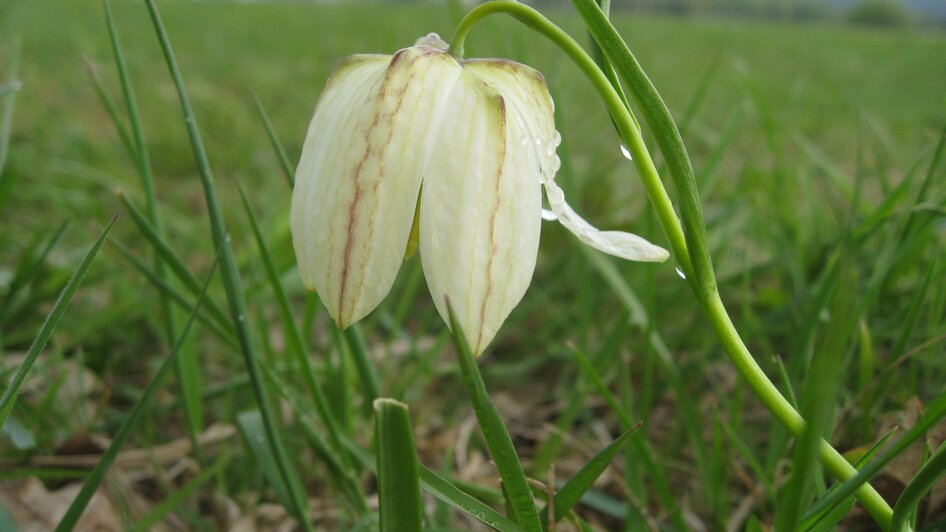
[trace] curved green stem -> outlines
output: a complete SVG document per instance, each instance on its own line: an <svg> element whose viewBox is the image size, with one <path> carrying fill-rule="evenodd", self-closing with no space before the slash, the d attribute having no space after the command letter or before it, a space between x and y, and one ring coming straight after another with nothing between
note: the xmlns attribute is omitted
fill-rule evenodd
<svg viewBox="0 0 946 532"><path fill-rule="evenodd" d="M514 17L552 41L567 54L587 77L604 101L622 139L632 155L633 161L668 239L670 246L690 285L704 309L730 360L773 416L797 438L803 434L806 426L804 420L778 390L754 359L737 332L713 283L700 285L696 279L681 224L630 111L596 63L574 39L534 9L514 1L497 0L478 5L459 23L449 51L456 57L462 58L464 41L473 26L484 17L497 13L504 13ZM855 493L862 505L885 530L891 526L892 509L869 484L865 483ZM830 473L843 481L855 476L856 470L826 441L822 440L819 450L819 458Z"/></svg>

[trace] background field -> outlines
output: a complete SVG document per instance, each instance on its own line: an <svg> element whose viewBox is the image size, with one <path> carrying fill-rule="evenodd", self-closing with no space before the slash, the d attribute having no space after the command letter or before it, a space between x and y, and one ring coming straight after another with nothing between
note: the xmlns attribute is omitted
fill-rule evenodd
<svg viewBox="0 0 946 532"><path fill-rule="evenodd" d="M617 15L616 24L681 124L700 181L721 291L750 347L770 375L778 375L780 358L794 391L801 393L813 355L833 330L825 288L840 282L825 268L835 253L842 257L856 315L838 353L847 367L838 396L821 398L835 413L831 441L842 451L868 448L892 425L910 426L924 403L943 393L946 301L942 165L919 203L917 199L946 119L946 34L936 30L855 28L838 23L793 24ZM544 480L551 460L561 481L619 432L620 421L575 362L573 347L585 352L632 419L644 421L639 441L607 472L580 514L605 530L631 525L716 529L772 520L789 467L792 443L735 375L674 266L620 263L585 250L559 225L546 222L534 284L480 362L489 387L532 474ZM368 446L372 428L351 361L337 362L328 316L298 280L288 232L289 190L249 94L255 90L294 164L319 90L338 59L356 52L390 53L433 30L448 39L460 13L441 5L322 5L282 2L254 4L163 2L160 6L203 132L240 266L264 363L304 393L298 377L287 365L285 333L234 182L244 186L337 413L355 439ZM140 180L86 72L90 64L114 99L121 98L101 7L95 2L23 2L0 6L0 66L5 73L19 45L22 55L8 160L0 179L0 295L6 296L15 277L62 222L70 223L26 289L4 301L0 337L4 368L15 368L68 276L113 212L124 212L117 188L142 205ZM99 453L168 351L156 289L111 243L119 242L147 264L153 251L127 215L123 215L35 369L13 416L32 445L2 444L2 477L42 477L48 490L62 489L76 473L64 455ZM286 519L272 492L252 447L233 431L237 413L254 407L239 354L199 325L185 351L200 371L187 386L200 392L199 432L215 427L200 451L120 465L106 490L120 519L135 522L195 477L199 461L228 455L229 465L198 491L185 495L165 523L169 526L222 526L240 518L267 527ZM381 392L409 403L422 463L496 490L498 486L457 373L448 333L431 305L416 255L405 263L393 293L362 326L381 379ZM607 115L578 71L550 46L519 24L498 18L476 28L466 45L467 56L505 56L541 69L555 98L563 167L559 175L571 203L599 227L632 230L664 243L630 163L623 159ZM207 274L214 256L201 189L177 101L145 9L138 2L115 2L113 9L140 107L168 241L199 279ZM308 447L294 413L285 407L285 437L322 529L349 528L359 519L340 501L321 462ZM171 380L126 447L133 450L187 440L179 383ZM886 472L879 488L892 500L917 468L922 448ZM580 21L566 8L543 11L584 43ZM927 502L921 522L943 525L943 493ZM436 526L474 526L443 508L430 511ZM656 330L673 358L663 360L646 339ZM639 299L654 326L641 326L633 300ZM23 485L10 481L0 486L9 501ZM223 289L214 282L210 294L223 304ZM929 435L932 449L945 433ZM857 511L844 526L857 527Z"/></svg>

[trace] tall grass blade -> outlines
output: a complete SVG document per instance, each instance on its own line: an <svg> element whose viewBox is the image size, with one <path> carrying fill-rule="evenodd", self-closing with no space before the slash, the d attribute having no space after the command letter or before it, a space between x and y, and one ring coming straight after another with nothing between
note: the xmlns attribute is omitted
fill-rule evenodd
<svg viewBox="0 0 946 532"><path fill-rule="evenodd" d="M13 408L22 387L29 372L39 355L45 347L72 299L86 273L109 233L117 217L117 213L111 219L86 254L66 284L22 362L0 398L0 428L4 425Z"/></svg>
<svg viewBox="0 0 946 532"><path fill-rule="evenodd" d="M196 491L222 472L224 468L229 462L229 455L222 454L211 465L202 471L184 485L158 504L131 529L132 532L146 532L152 530L170 513L180 506Z"/></svg>
<svg viewBox="0 0 946 532"><path fill-rule="evenodd" d="M0 310L0 326L5 324L13 312L17 297L24 288L29 285L41 270L41 266L64 232L69 222L64 220L52 234L34 260L28 260L32 253L32 249L23 255L23 260L17 265Z"/></svg>
<svg viewBox="0 0 946 532"><path fill-rule="evenodd" d="M200 283L190 270L171 248L157 230L140 210L123 191L119 191L118 195L141 233L152 246L155 252L172 271L182 283L194 296L200 292ZM213 299L208 297L204 305L206 309L223 330L234 330L234 325L223 309ZM163 277L155 271L156 278L168 283Z"/></svg>
<svg viewBox="0 0 946 532"><path fill-rule="evenodd" d="M892 532L906 532L911 530L911 518L915 515L924 496L933 489L936 483L946 472L946 443L942 443L906 486L895 505L891 529Z"/></svg>
<svg viewBox="0 0 946 532"><path fill-rule="evenodd" d="M532 493L510 436L498 412L490 399L483 380L461 328L448 302L450 322L462 376L485 440L499 472L505 490L516 521L527 531L541 532L542 527L535 505Z"/></svg>
<svg viewBox="0 0 946 532"><path fill-rule="evenodd" d="M375 433L377 453L377 470L380 522L380 532L420 532L423 526L422 503L420 495L418 462L407 405L392 399L380 398L373 402L375 417Z"/></svg>
<svg viewBox="0 0 946 532"><path fill-rule="evenodd" d="M294 497L303 490L301 482L295 470L289 471L288 485L269 444L262 416L258 409L241 412L237 416L237 424L253 454L256 458L267 482L273 487L277 499L287 508L292 507Z"/></svg>
<svg viewBox="0 0 946 532"><path fill-rule="evenodd" d="M103 0L106 24L134 141L134 146L127 145L129 154L135 162L140 176L145 197L148 218L160 238L165 236L158 210L149 152L144 135L134 90L131 83L122 47L115 25L109 1ZM185 347L177 357L175 367L185 406L185 425L197 458L202 464L206 466L197 436L203 429L203 404L201 400L200 369L195 351ZM178 323L180 319L165 292L159 291L158 295L161 311L164 318L164 332L168 345L172 345L177 335ZM153 258L154 269L159 279L167 281L165 262L157 252ZM113 114L112 118L121 130L117 114Z"/></svg>
<svg viewBox="0 0 946 532"><path fill-rule="evenodd" d="M21 47L17 41L13 47L7 73L7 81L3 86L3 93L0 97L3 101L2 110L0 117L0 181L2 181L9 151L16 97L17 92L21 89L21 85L18 76Z"/></svg>
<svg viewBox="0 0 946 532"><path fill-rule="evenodd" d="M802 517L798 528L803 531L814 530L833 530L833 526L838 522L848 513L855 503L855 498L849 495L846 499L840 500L832 507L828 507L816 512L810 510ZM897 430L896 427L890 430L854 463L855 468L859 469L871 460L886 444ZM822 496L826 497L838 489L841 485L836 483Z"/></svg>
<svg viewBox="0 0 946 532"><path fill-rule="evenodd" d="M234 257L217 197L210 165L189 99L167 35L154 0L145 0L168 68L176 89L204 191L214 244L221 247L221 274L245 364L260 411L267 440L275 459L282 481L292 497L290 511L299 521L304 530L311 530L312 526L307 516L305 501L292 482L291 472L294 470L283 446L281 437L276 425L276 419L270 406L263 377L248 324L245 297L236 261Z"/></svg>
<svg viewBox="0 0 946 532"><path fill-rule="evenodd" d="M868 482L890 462L902 453L906 448L923 435L929 428L946 415L946 394L940 396L929 405L923 415L913 428L908 431L889 447L882 452L873 460L859 470L857 474L838 486L819 500L809 509L808 514L814 515L830 508L855 492L862 485Z"/></svg>
<svg viewBox="0 0 946 532"><path fill-rule="evenodd" d="M365 404L372 404L376 398L380 397L380 388L378 376L371 361L361 328L356 323L342 331L347 344L362 386L361 391L364 396Z"/></svg>
<svg viewBox="0 0 946 532"><path fill-rule="evenodd" d="M559 489L554 498L554 522L559 522L567 515L604 471L629 440L642 423L638 422L598 453L590 460L568 481ZM549 506L543 509L541 517L544 527L549 521Z"/></svg>
<svg viewBox="0 0 946 532"><path fill-rule="evenodd" d="M56 527L56 531L65 531L73 529L116 458L119 452L137 425L149 404L174 366L174 361L188 336L201 304L201 299L198 299L184 328L172 347L168 356L164 361L117 431L114 437L98 462L89 474L79 492ZM216 270L216 260L203 286L202 291L206 290Z"/></svg>
<svg viewBox="0 0 946 532"><path fill-rule="evenodd" d="M843 376L848 343L856 328L857 321L855 293L857 275L849 263L843 261L839 266L830 307L831 322L822 345L816 350L802 394L802 415L808 422L802 436L796 443L791 475L780 495L775 531L795 531L812 491L812 483L820 469L818 450L822 437L827 435L834 415L834 403Z"/></svg>
<svg viewBox="0 0 946 532"><path fill-rule="evenodd" d="M328 430L330 440L334 449L342 458L344 464L350 465L340 440L341 429L333 413L322 385L317 381L315 371L307 354L306 342L290 310L289 301L256 218L244 189L241 184L237 182L242 201L258 247L266 275L276 299L289 349L298 366L308 390L312 397L321 420Z"/></svg>
<svg viewBox="0 0 946 532"><path fill-rule="evenodd" d="M499 500L502 496L497 492L484 493L489 489L467 484L462 490L459 485L441 476L420 463L419 474L420 484L423 489L441 501L496 530L503 532L520 532L523 528L511 520L469 493L482 492L479 497L491 500ZM346 437L345 444L355 458L364 469L376 474L377 468L376 460L366 451Z"/></svg>
<svg viewBox="0 0 946 532"><path fill-rule="evenodd" d="M253 100L255 108L263 124L284 175L286 178L290 189L294 188L295 176L289 158L279 139L265 110L255 91L251 91L251 96Z"/></svg>
<svg viewBox="0 0 946 532"><path fill-rule="evenodd" d="M175 288L159 278L156 273L128 250L126 246L115 238L109 242L124 258L161 292L167 294L171 301L183 309L193 308L193 303L189 300ZM239 349L232 326L229 322L224 323L223 329L217 321L206 315L203 311L211 302L209 294L205 294L202 300L201 310L196 319L220 340L235 350Z"/></svg>

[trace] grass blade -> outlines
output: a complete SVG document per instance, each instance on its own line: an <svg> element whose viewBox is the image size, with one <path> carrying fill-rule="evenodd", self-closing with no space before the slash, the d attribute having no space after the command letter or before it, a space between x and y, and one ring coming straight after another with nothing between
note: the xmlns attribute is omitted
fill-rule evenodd
<svg viewBox="0 0 946 532"><path fill-rule="evenodd" d="M34 261L27 260L33 251L28 252L18 265L9 286L0 311L0 326L4 325L10 317L17 297L22 289L29 285L40 271L42 265L68 225L68 221L64 221L52 234Z"/></svg>
<svg viewBox="0 0 946 532"><path fill-rule="evenodd" d="M156 506L132 528L132 532L146 532L155 528L165 516L181 505L188 497L214 477L221 473L224 467L229 461L229 456L224 454L219 457L216 461Z"/></svg>
<svg viewBox="0 0 946 532"><path fill-rule="evenodd" d="M2 116L0 116L0 180L2 180L9 151L9 145L11 137L14 111L15 107L16 93L20 90L21 84L17 78L18 73L21 48L18 42L13 48L11 61L8 68L7 76L8 80L3 86L3 93L0 97L4 99Z"/></svg>
<svg viewBox="0 0 946 532"><path fill-rule="evenodd" d="M508 501L518 522L528 531L542 531L542 526L537 513L532 493L509 434L498 412L490 399L481 375L458 322L448 302L451 328L464 383L470 396L478 422L501 477Z"/></svg>
<svg viewBox="0 0 946 532"><path fill-rule="evenodd" d="M288 182L290 189L294 187L295 179L291 164L285 150L282 145L261 102L254 91L250 91L257 113L258 113L266 131L281 168Z"/></svg>
<svg viewBox="0 0 946 532"><path fill-rule="evenodd" d="M158 236L164 238L165 234L157 208L157 202L149 152L143 131L135 95L128 72L121 43L117 33L109 1L103 0L106 24L134 141L133 147L126 139L126 149L136 164L145 196L147 215ZM200 399L200 368L195 354L192 349L184 348L176 360L175 367L185 406L186 428L197 458L202 465L206 465L197 437L203 428L203 404ZM159 291L158 295L161 311L164 318L164 332L168 345L172 345L177 335L178 323L180 319L165 292ZM154 270L160 280L167 281L165 262L161 255L156 253L153 260ZM120 132L123 130L116 114L112 113L112 118Z"/></svg>
<svg viewBox="0 0 946 532"><path fill-rule="evenodd" d="M65 286L21 364L0 399L0 428L4 425L18 397L19 393L30 370L47 343L63 315L86 273L109 233L117 217L117 213L111 219L80 263Z"/></svg>
<svg viewBox="0 0 946 532"><path fill-rule="evenodd" d="M120 450L129 437L143 415L147 407L171 370L174 366L175 360L189 333L198 312L202 299L198 299L184 328L172 347L168 356L162 364L119 428L111 442L96 465L88 475L81 489L56 527L56 531L63 531L72 530L75 526L89 502L103 480L106 473L117 457ZM216 261L204 284L202 291L205 291L211 280L216 269Z"/></svg>
<svg viewBox="0 0 946 532"><path fill-rule="evenodd" d="M380 388L378 378L373 365L370 359L362 331L358 325L355 324L342 331L347 344L360 380L362 385L361 389L365 400L365 404L372 404L374 400L380 396Z"/></svg>
<svg viewBox="0 0 946 532"><path fill-rule="evenodd" d="M523 529L518 525L469 493L475 491L470 484L465 491L449 480L444 478L420 463L419 475L420 484L423 489L438 499L496 530L503 532L519 532ZM345 444L360 465L371 472L376 474L376 462L369 453L347 438ZM490 492L489 496L483 497L489 499L501 499L501 494ZM476 486L481 492L489 489Z"/></svg>
<svg viewBox="0 0 946 532"><path fill-rule="evenodd" d="M377 470L380 522L380 532L421 532L423 523L422 504L420 496L418 464L408 409L407 405L392 399L382 398L373 402L375 414L375 432L377 452Z"/></svg>
<svg viewBox="0 0 946 532"><path fill-rule="evenodd" d="M642 423L638 422L598 453L581 468L556 494L554 498L554 522L559 522L566 516L609 465L614 458L622 449ZM543 509L541 517L544 524L548 523L548 506Z"/></svg>
<svg viewBox="0 0 946 532"><path fill-rule="evenodd" d="M833 506L852 494L862 485L868 482L891 461L901 454L903 450L924 434L929 428L946 415L946 395L940 395L927 409L916 425L864 467L855 475L817 502L809 509L808 514L813 515L820 513Z"/></svg>
<svg viewBox="0 0 946 532"><path fill-rule="evenodd" d="M907 532L910 528L910 520L915 514L924 495L932 489L936 483L946 472L946 443L943 442L908 484L897 501L894 510L891 532Z"/></svg>
<svg viewBox="0 0 946 532"><path fill-rule="evenodd" d="M315 377L315 371L308 356L304 338L292 315L287 297L255 216L250 205L244 189L238 182L238 189L257 244L266 274L276 299L289 347L297 362L308 390L312 397L321 420L328 430L330 440L334 449L348 467L347 454L342 447L340 437L342 430L333 414L324 390Z"/></svg>
<svg viewBox="0 0 946 532"><path fill-rule="evenodd" d="M284 448L275 417L269 404L265 384L246 317L247 311L244 292L216 193L211 168L188 96L167 35L154 0L146 0L146 4L168 68L176 89L201 180L208 212L214 244L221 248L221 274L245 364L260 411L268 443L272 451L283 482L291 495L291 512L299 521L304 530L312 530L312 524L308 518L303 495L297 491L291 479L292 466Z"/></svg>

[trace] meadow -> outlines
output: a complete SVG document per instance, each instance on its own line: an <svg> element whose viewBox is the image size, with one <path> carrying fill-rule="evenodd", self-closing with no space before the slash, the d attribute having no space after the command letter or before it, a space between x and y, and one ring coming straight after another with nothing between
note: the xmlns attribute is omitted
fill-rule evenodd
<svg viewBox="0 0 946 532"><path fill-rule="evenodd" d="M471 406L451 334L433 307L416 254L406 260L391 295L354 331L338 332L317 298L300 284L289 232L290 179L316 99L337 61L353 53L392 53L433 30L448 40L465 9L450 5L164 2L159 5L206 148L246 304L235 323L210 226L201 179L175 89L144 3L115 0L112 10L138 118L129 116L102 6L97 2L13 0L0 5L0 383L9 386L68 281L115 212L120 214L25 379L0 436L0 530L12 524L54 527L104 455L114 460L84 517L118 529L281 529L292 524L293 497L304 496L315 530L378 528L372 399L392 396L408 405L419 462L500 512L504 510L497 472ZM760 367L801 410L822 420L821 434L858 467L885 457L872 482L891 506L946 438L946 305L944 128L946 120L946 32L914 29L866 29L829 22L792 24L634 15L614 10L614 23L673 112L693 161L722 298ZM477 364L540 500L552 481L560 487L615 438L642 421L559 530L766 530L792 522L791 529L873 529L872 520L848 496L825 512L833 480L758 400L734 368L673 262L655 265L620 261L583 247L557 223L544 223L536 273L525 297ZM657 219L605 109L575 66L548 42L513 19L496 16L475 27L466 44L467 57L508 57L541 70L555 99L562 165L558 178L571 202L598 227L633 231L667 247ZM285 487L267 439L256 390L260 374L296 480ZM487 529L482 523L440 498L424 495L426 529ZM941 479L917 507L916 529L941 530L946 524L946 489ZM541 10L584 45L589 36L570 7ZM310 396L313 384L324 389L332 428ZM249 373L241 329L248 329L259 376ZM198 299L197 320L178 346L169 331L182 332ZM142 186L142 145L155 193ZM666 168L642 122L659 169Z"/></svg>

